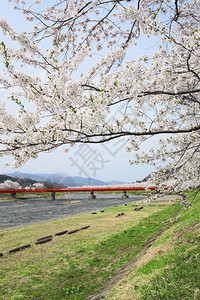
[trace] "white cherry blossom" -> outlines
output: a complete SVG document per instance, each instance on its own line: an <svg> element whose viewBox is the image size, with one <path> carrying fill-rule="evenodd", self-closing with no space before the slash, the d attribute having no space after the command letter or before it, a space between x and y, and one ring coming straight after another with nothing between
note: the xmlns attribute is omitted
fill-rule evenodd
<svg viewBox="0 0 200 300"><path fill-rule="evenodd" d="M20 108L13 114L7 111L5 103L0 103L0 124L1 142L0 155L12 155L15 160L14 164L17 168L31 158L36 158L40 152L51 151L63 145L69 146L79 143L100 143L126 136L129 142L126 150L133 153L132 163L148 163L157 167L157 172L151 175L153 182L157 185L167 184L168 180L173 180L173 186L177 190L199 186L199 150L200 116L199 112L200 98L200 2L195 0L157 1L144 0L132 1L50 1L44 10L45 1L36 0L28 1L32 4L28 7L25 0L13 1L17 13L25 18L32 28L32 32L18 32L11 28L6 20L0 20L0 28L6 39L0 44L0 53L3 63L2 67L3 73L0 77L0 87L8 92L5 101L11 101ZM158 45L153 54L142 53L137 59L134 55L134 46L145 37L156 37ZM155 136L160 138L159 147L140 151L141 145ZM6 41L10 36L10 44ZM41 77L41 72L46 75Z"/></svg>

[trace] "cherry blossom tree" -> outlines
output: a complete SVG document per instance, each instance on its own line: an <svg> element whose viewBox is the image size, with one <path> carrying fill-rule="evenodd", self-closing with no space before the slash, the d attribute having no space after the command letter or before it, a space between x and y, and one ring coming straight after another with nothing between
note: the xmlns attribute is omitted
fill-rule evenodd
<svg viewBox="0 0 200 300"><path fill-rule="evenodd" d="M1 88L7 90L7 101L14 101L19 107L18 115L12 114L7 110L5 102L1 103L0 112L1 116L0 123L1 142L0 155L13 155L16 168L31 158L36 158L40 152L50 151L64 145L69 146L79 143L104 143L113 139L127 137L129 144L126 151L133 151L134 157L132 163L146 163L158 166L158 170L151 178L157 184L167 179L172 179L177 188L188 187L186 182L196 188L199 184L199 169L200 161L199 152L200 118L199 114L200 94L200 62L199 58L200 50L200 4L198 0L189 1L183 0L139 0L135 1L121 0L106 0L48 1L48 7L45 1L37 0L12 0L16 14L23 14L32 30L25 32L17 32L4 20L0 21L0 29L15 45L1 41L0 53L3 59L4 73L0 78ZM135 46L145 37L157 39L158 45L153 54L143 53L137 58L133 57ZM141 153L140 144L156 136L161 138L159 147Z"/></svg>
<svg viewBox="0 0 200 300"><path fill-rule="evenodd" d="M15 182L11 180L7 180L2 183L0 183L0 189L20 189L21 187L19 183L17 182Z"/></svg>
<svg viewBox="0 0 200 300"><path fill-rule="evenodd" d="M41 183L39 182L37 182L33 184L32 187L33 188L38 189L42 189L46 187Z"/></svg>

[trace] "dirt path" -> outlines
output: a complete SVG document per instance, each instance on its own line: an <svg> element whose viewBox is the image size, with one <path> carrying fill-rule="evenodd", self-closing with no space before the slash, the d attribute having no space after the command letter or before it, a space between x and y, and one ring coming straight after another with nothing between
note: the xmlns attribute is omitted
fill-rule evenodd
<svg viewBox="0 0 200 300"><path fill-rule="evenodd" d="M172 215L169 221L158 231L156 235L145 244L142 251L139 252L129 264L123 267L115 273L111 279L106 286L102 289L101 289L97 295L92 295L88 296L85 300L96 300L103 299L115 284L123 278L126 274L128 270L132 267L145 255L148 248L152 246L157 239L161 236L164 231L168 228L172 221L178 214L181 211L182 207L176 212L176 213Z"/></svg>

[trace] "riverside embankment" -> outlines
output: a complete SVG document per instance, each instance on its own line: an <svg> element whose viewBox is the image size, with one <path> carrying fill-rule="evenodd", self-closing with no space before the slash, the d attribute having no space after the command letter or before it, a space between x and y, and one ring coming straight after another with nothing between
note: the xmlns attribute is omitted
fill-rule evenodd
<svg viewBox="0 0 200 300"><path fill-rule="evenodd" d="M0 300L15 299L65 299L82 300L94 293L98 292L121 267L127 264L145 247L149 245L149 241L156 236L159 231L166 223L169 218L179 209L179 205L166 205L166 203L160 204L146 205L139 211L135 210L136 203L134 202L96 211L96 215L90 212L50 221L14 228L0 232L1 246L0 252L4 253L1 259L1 267ZM50 235L53 237L49 242L39 245L35 242L41 238ZM15 253L10 253L11 249L29 244L30 247ZM56 233L68 230L65 234L57 237ZM88 226L87 230L75 230ZM74 231L74 235L69 233Z"/></svg>

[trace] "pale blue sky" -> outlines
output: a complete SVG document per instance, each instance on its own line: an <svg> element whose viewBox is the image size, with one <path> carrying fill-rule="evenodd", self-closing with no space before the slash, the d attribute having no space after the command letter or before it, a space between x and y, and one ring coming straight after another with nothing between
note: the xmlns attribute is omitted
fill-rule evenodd
<svg viewBox="0 0 200 300"><path fill-rule="evenodd" d="M127 182L131 182L142 179L151 172L153 168L145 165L135 166L129 166L129 160L133 158L133 153L128 153L124 151L124 147L125 142L116 140L104 145L86 145L82 146L78 145L65 154L62 149L58 149L53 152L40 154L38 158L34 160L31 160L22 167L17 169L13 169L9 167L5 167L5 163L11 161L11 158L7 157L0 158L0 173L14 172L15 171L37 173L63 173L67 176L74 176L93 177L97 179L108 181L109 180L117 180ZM7 19L9 24L14 26L15 30L25 31L23 19L17 16L17 12L12 10L12 4L7 2L7 0L0 0L0 18L4 18ZM135 49L129 52L130 59L147 52L147 51L151 52L156 49L156 41L151 41L145 38L139 46ZM5 100L5 95L0 89L0 100ZM0 42L6 40L5 36L0 32ZM145 147L153 144L148 141ZM10 109L14 107L9 105Z"/></svg>

